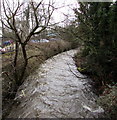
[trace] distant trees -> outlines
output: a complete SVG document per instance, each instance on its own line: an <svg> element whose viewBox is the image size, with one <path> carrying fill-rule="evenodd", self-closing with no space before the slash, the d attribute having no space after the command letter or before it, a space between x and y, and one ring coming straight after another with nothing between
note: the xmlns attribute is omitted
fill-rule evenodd
<svg viewBox="0 0 117 120"><path fill-rule="evenodd" d="M92 74L95 74L101 82L105 83L109 81L115 81L116 83L117 71L116 73L117 67L117 39L116 41L117 35L117 11L117 2L113 3L109 2L108 3L104 2L94 2L96 3L90 2L92 3L79 3L79 8L74 10L76 17L76 21L79 25L78 24L77 31L79 32L78 35L79 36L83 38L83 42L84 46L83 54L86 58L87 64L87 70L89 69Z"/></svg>
<svg viewBox="0 0 117 120"><path fill-rule="evenodd" d="M27 55L27 49L26 47L31 38L32 37L37 34L39 35L40 34L48 27L50 20L54 10L53 2L50 2L49 0L48 4L45 4L42 0L38 3L32 1L27 4L24 3L19 1L13 2L11 6L10 2L11 4L11 1L3 0L3 7L4 13L2 21L5 27L14 35L13 37L15 44L15 54L13 63L14 77L16 84L17 85L21 84L26 70L27 64L28 66L28 61L29 59ZM21 70L21 74L18 73L18 64L19 50L22 54L22 58L23 64ZM19 46L21 46L21 50L20 51ZM32 58L31 56L30 58Z"/></svg>
<svg viewBox="0 0 117 120"><path fill-rule="evenodd" d="M71 47L73 48L78 47L79 43L80 44L82 38L79 38L77 29L77 25L76 25L75 21L71 21L71 22L63 27L61 26L57 26L56 25L55 30L58 36L62 39L66 41L71 42L72 47L71 45Z"/></svg>

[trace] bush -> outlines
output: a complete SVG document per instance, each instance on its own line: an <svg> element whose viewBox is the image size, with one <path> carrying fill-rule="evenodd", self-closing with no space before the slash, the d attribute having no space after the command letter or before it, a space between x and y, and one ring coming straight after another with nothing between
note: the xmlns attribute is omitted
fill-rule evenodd
<svg viewBox="0 0 117 120"><path fill-rule="evenodd" d="M106 88L104 92L103 91L103 95L98 98L97 103L101 105L101 107L102 105L105 110L106 116L111 119L113 119L117 118L117 112L116 114L117 110L117 104L116 106L117 102L117 86L109 86L109 88Z"/></svg>

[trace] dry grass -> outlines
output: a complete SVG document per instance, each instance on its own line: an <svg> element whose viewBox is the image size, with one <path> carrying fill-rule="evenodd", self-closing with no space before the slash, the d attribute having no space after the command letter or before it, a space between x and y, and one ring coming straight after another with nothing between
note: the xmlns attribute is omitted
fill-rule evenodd
<svg viewBox="0 0 117 120"><path fill-rule="evenodd" d="M106 88L103 93L97 100L98 104L102 106L103 106L104 109L106 114L106 117L113 120L117 118L117 85L113 85L115 86L109 86L109 88Z"/></svg>
<svg viewBox="0 0 117 120"><path fill-rule="evenodd" d="M29 60L29 64L28 64L25 76L25 78L37 68L38 68L41 63L42 63L47 59L59 53L70 49L70 43L66 42L62 40L58 41L52 41L48 43L39 43L37 44L33 43L29 43L27 47L27 51L28 57L35 56L30 59ZM13 60L14 52L9 53L3 54L3 60L2 64L3 63L2 69L3 73L4 71L8 73L9 77L13 79L12 74L13 70L12 72L13 67L12 69L12 64ZM3 96L8 93L8 90L11 89L10 85L13 84L11 80L9 80L7 76L5 75L7 74L3 74L3 78L4 78L3 82ZM22 60L21 53L19 53L18 68L19 66L19 73L20 75L20 71L22 64ZM6 88L8 89L4 90ZM7 85L6 83L7 81Z"/></svg>
<svg viewBox="0 0 117 120"><path fill-rule="evenodd" d="M41 63L42 63L47 59L57 54L67 50L71 49L71 46L69 42L66 42L62 40L58 40L60 41L52 41L48 43L39 43L37 44L33 43L29 43L27 46L27 51L28 57L35 56L36 54L36 57L31 57L33 58L29 59L29 63L27 67L26 72L24 79L26 79L26 77L33 73L38 68ZM3 54L3 60L2 64L3 62L2 70L3 72L6 71L11 79L10 80L6 74L2 74L3 80L2 84L3 83L2 87L3 85L3 91L2 89L3 95L3 116L6 116L8 113L9 109L8 105L10 105L8 101L13 101L9 99L13 99L15 94L13 94L15 88L16 88L15 84L12 79L13 79L12 63L14 54L14 52L12 52L10 53ZM18 69L19 69L18 73L20 74L22 63L21 53L19 53L19 57L18 64L19 65ZM7 106L7 108L5 107ZM10 102L11 103L13 102ZM5 109L6 108L6 111Z"/></svg>

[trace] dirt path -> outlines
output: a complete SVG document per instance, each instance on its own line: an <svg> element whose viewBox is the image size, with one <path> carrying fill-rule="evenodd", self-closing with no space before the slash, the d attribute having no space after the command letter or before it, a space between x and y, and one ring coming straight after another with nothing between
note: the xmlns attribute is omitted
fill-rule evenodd
<svg viewBox="0 0 117 120"><path fill-rule="evenodd" d="M14 105L8 118L38 118L36 117L43 118L91 118L98 117L102 112L103 114L103 109L95 103L96 96L90 91L90 86L88 82L90 80L86 79L81 79L75 76L85 77L79 73L72 58L72 57L76 51L77 50L71 50L58 55L57 55L50 59L49 59L43 64L40 67L36 72L36 73L30 76L25 80L24 84L20 87L18 91L15 100L18 101L18 105Z"/></svg>

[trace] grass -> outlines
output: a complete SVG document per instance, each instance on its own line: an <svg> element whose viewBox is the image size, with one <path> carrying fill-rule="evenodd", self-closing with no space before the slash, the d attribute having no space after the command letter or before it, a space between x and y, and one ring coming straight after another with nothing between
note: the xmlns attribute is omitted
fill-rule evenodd
<svg viewBox="0 0 117 120"><path fill-rule="evenodd" d="M33 58L29 59L29 63L27 67L25 77L24 75L24 79L25 81L26 77L33 73L39 66L41 64L47 59L57 54L65 51L71 49L71 44L68 42L61 40L57 41L53 41L46 43L29 43L27 46L27 51L28 57L35 56L37 57L32 57ZM12 61L13 61L14 53L14 52L3 54L2 58L3 58L2 72L6 72L3 74L2 73L3 80L2 84L3 106L3 118L5 118L8 114L10 110L9 108L12 106L13 100L15 96L17 90L19 86L16 88L15 84L13 80ZM19 75L21 70L22 64L22 60L21 53L19 53L18 65L19 72L18 70ZM6 73L8 74L5 74Z"/></svg>

